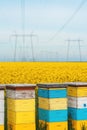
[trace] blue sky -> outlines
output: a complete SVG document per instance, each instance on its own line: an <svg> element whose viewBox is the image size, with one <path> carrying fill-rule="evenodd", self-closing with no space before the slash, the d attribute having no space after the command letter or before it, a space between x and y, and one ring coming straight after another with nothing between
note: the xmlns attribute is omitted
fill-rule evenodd
<svg viewBox="0 0 87 130"><path fill-rule="evenodd" d="M36 38L36 37L33 38L33 42L35 58L39 59L45 59L48 57L49 60L66 60L67 50L67 39L76 40L80 39L84 41L82 42L81 43L81 47L82 61L87 60L86 56L87 54L86 49L87 51L87 42L86 44L87 38L87 10L87 2L86 2L71 21L67 26L51 40L48 40L54 36L54 35L70 17L80 4L83 0L25 0L25 15L24 19L25 25L25 33L29 34L32 32L38 36L39 38L39 43ZM4 1L0 1L0 56L1 54L0 59L3 60L11 60L14 56L14 51L15 39L13 38L12 37L9 43L9 36L10 36L15 33L14 32L18 33L22 33L22 26L23 28L22 22L23 16L20 14L22 13L21 8L21 1L24 2L24 0L2 0ZM22 39L18 37L17 48L17 60L21 60L20 59L25 52L25 57L32 59L31 47L31 43L30 38L26 38L26 46L24 50L23 48ZM79 60L79 51L78 42L71 42L69 52L70 50L69 56L69 60Z"/></svg>

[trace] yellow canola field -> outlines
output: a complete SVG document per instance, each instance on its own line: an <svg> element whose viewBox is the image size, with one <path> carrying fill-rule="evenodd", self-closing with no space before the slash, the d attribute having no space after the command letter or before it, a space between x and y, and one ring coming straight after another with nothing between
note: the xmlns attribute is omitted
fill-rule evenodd
<svg viewBox="0 0 87 130"><path fill-rule="evenodd" d="M0 84L18 83L30 83L51 82L62 82L79 81L86 81L87 83L87 62L0 62Z"/></svg>

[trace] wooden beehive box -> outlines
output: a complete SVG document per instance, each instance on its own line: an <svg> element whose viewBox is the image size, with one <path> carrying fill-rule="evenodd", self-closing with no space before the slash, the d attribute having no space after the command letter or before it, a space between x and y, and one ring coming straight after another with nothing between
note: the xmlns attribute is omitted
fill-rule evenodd
<svg viewBox="0 0 87 130"><path fill-rule="evenodd" d="M69 122L71 128L71 125L73 129L78 130L86 129L87 127L87 83L85 82L73 82L69 84L68 85L68 110Z"/></svg>
<svg viewBox="0 0 87 130"><path fill-rule="evenodd" d="M35 121L35 114L36 116L35 109L35 91L36 85L34 84L10 84L12 85L7 85L6 95L7 97L7 114L8 126L8 130L24 130L24 126L26 129L27 130L30 128L32 128L32 130L35 130L36 126Z"/></svg>
<svg viewBox="0 0 87 130"><path fill-rule="evenodd" d="M67 124L67 114L68 116L67 109L67 91L66 86L68 85L54 83L50 84L38 84L39 89L38 92L38 107L39 123L39 128L42 130L43 130L44 127L47 130L53 130L54 127L55 129L56 130L61 130L59 129L63 130L66 129L66 130L68 129Z"/></svg>
<svg viewBox="0 0 87 130"><path fill-rule="evenodd" d="M5 104L4 95L5 85L0 84L0 130L4 130L4 121L5 111L4 102Z"/></svg>

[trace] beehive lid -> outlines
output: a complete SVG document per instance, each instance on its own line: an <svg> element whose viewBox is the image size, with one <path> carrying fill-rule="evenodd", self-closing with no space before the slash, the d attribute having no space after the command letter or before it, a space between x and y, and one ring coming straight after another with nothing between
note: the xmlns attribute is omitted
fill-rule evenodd
<svg viewBox="0 0 87 130"><path fill-rule="evenodd" d="M66 84L69 86L74 87L87 87L87 82L71 82Z"/></svg>
<svg viewBox="0 0 87 130"><path fill-rule="evenodd" d="M6 86L5 84L0 84L0 90L4 90Z"/></svg>
<svg viewBox="0 0 87 130"><path fill-rule="evenodd" d="M36 85L40 88L66 88L68 86L66 84L56 83L41 83Z"/></svg>
<svg viewBox="0 0 87 130"><path fill-rule="evenodd" d="M18 89L16 90L20 89L19 90L31 89L35 89L36 85L34 84L10 84L6 86L7 89L11 89L15 90Z"/></svg>

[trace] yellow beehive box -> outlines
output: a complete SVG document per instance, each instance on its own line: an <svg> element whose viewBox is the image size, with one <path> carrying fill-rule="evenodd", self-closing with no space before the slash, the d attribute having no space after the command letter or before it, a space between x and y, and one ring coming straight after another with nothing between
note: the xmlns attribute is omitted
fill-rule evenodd
<svg viewBox="0 0 87 130"><path fill-rule="evenodd" d="M45 122L40 120L39 123L39 129L41 130L45 129L46 130L68 130L68 123L66 122L50 122L52 123Z"/></svg>
<svg viewBox="0 0 87 130"><path fill-rule="evenodd" d="M73 87L71 87L69 86L67 90L68 90L68 96L78 97L77 96L77 88Z"/></svg>
<svg viewBox="0 0 87 130"><path fill-rule="evenodd" d="M0 125L0 130L4 130L4 125Z"/></svg>
<svg viewBox="0 0 87 130"><path fill-rule="evenodd" d="M33 112L34 111L26 112L19 112L7 111L7 118L8 122L16 124L20 124L31 123L35 123L35 111Z"/></svg>
<svg viewBox="0 0 87 130"><path fill-rule="evenodd" d="M87 95L87 83L82 82L84 83L80 82L74 82L68 85L68 96L77 97L86 97Z"/></svg>
<svg viewBox="0 0 87 130"><path fill-rule="evenodd" d="M50 110L56 110L67 109L67 98L43 98L39 97L39 108Z"/></svg>
<svg viewBox="0 0 87 130"><path fill-rule="evenodd" d="M36 128L35 123L23 124L19 124L17 125L13 124L9 124L8 122L8 130L36 130ZM1 129L0 128L0 130L1 130Z"/></svg>
<svg viewBox="0 0 87 130"><path fill-rule="evenodd" d="M66 90L66 88L49 88L49 90ZM41 88L44 90L48 90L48 88Z"/></svg>
<svg viewBox="0 0 87 130"><path fill-rule="evenodd" d="M73 87L68 87L68 96L79 97L86 97L87 95L87 87L77 87L79 88L75 87L77 88Z"/></svg>
<svg viewBox="0 0 87 130"><path fill-rule="evenodd" d="M70 124L71 129L70 127L70 129L79 130L87 130L87 120L83 120L75 121L77 120L72 120Z"/></svg>
<svg viewBox="0 0 87 130"><path fill-rule="evenodd" d="M20 100L16 100L8 98L7 101L7 109L13 111L18 112L21 111L19 112L28 111L35 111L35 99L30 99Z"/></svg>

